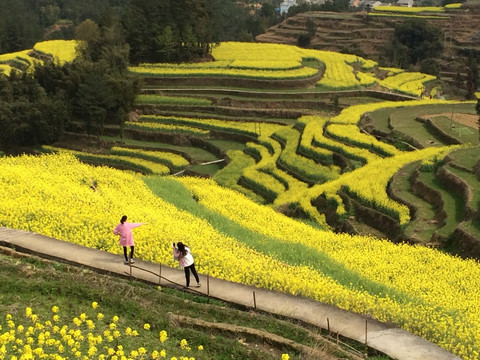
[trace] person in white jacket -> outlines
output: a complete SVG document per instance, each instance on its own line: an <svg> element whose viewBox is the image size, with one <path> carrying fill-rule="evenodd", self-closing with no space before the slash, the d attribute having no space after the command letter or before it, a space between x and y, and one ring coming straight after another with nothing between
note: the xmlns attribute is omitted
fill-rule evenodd
<svg viewBox="0 0 480 360"><path fill-rule="evenodd" d="M197 274L194 263L194 259L188 246L179 241L175 247L175 243L172 244L174 258L179 261L180 266L184 268L185 273L186 285L187 289L190 285L190 270L197 281L197 287L201 286L198 274Z"/></svg>

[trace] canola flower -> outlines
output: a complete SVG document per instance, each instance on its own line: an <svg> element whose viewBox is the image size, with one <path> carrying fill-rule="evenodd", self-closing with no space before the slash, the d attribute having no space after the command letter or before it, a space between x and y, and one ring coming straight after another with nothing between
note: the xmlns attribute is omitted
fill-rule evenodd
<svg viewBox="0 0 480 360"><path fill-rule="evenodd" d="M45 41L39 42L35 44L33 50L37 51L44 54L51 55L55 61L61 65L70 62L74 60L76 56L76 51L78 46L82 46L82 42L75 40L49 40Z"/></svg>
<svg viewBox="0 0 480 360"><path fill-rule="evenodd" d="M92 359L142 359L149 358L156 359L167 358L166 346L168 346L168 353L172 358L177 356L181 359L195 360L194 356L204 350L204 346L200 344L195 348L190 347L187 339L181 339L178 346L174 345L177 341L170 338L165 330L161 330L157 345L133 347L132 342L127 338L144 336L149 338L149 327L142 330L133 329L120 324L120 318L115 315L110 324L95 316L98 303L94 302L91 309L70 320L62 316L66 320L60 322L52 319L62 311L55 304L52 308L53 318L41 319L31 307L26 307L24 317L16 317L9 313L4 316L0 317L0 358L5 359L34 359L38 358L55 359L71 359L78 358L86 360ZM112 324L118 324L118 329L112 332L110 329ZM90 321L90 317L97 319Z"/></svg>
<svg viewBox="0 0 480 360"><path fill-rule="evenodd" d="M318 286L329 290L325 293L333 300L335 293L359 291L347 289L329 278L304 266L287 266L283 262L253 250L216 230L204 220L182 211L154 196L139 178L134 175L104 167L94 168L80 163L66 152L55 155L45 155L38 157L1 158L2 173L0 182L4 184L1 191L3 201L0 208L2 226L32 231L85 246L102 249L116 253L120 253L117 239L110 232L116 223L118 214L131 213L151 225L139 228L135 236L140 239L136 246L138 256L146 260L160 262L174 267L168 244L188 237L199 258L207 259L221 247L226 249L221 257L208 260L201 271L215 277L300 294L314 298L320 295ZM311 284L302 284L298 280L307 277L313 279ZM98 184L95 192L90 186L93 179ZM267 273L257 273L262 268L270 269ZM28 175L32 172L40 174L34 178ZM282 278L274 275L282 273ZM98 211L92 212L91 207Z"/></svg>
<svg viewBox="0 0 480 360"><path fill-rule="evenodd" d="M372 149L375 152L385 156L391 156L401 153L398 149L393 146L377 140L375 137L362 133L357 125L341 124L334 124L336 123L326 126L325 132L331 137L356 146L360 148Z"/></svg>
<svg viewBox="0 0 480 360"><path fill-rule="evenodd" d="M462 104L475 103L472 101L463 102L454 100L445 100L425 99L423 100L403 101L393 102L395 101L390 101L375 103L364 104L351 106L345 109L338 115L328 120L332 123L349 124L357 124L363 114L380 109L392 108L407 107L412 107L422 105L431 105L454 104Z"/></svg>
<svg viewBox="0 0 480 360"><path fill-rule="evenodd" d="M445 9L460 9L462 7L462 3L450 3L452 4L447 4L445 5Z"/></svg>
<svg viewBox="0 0 480 360"><path fill-rule="evenodd" d="M325 71L323 76L318 82L316 86L330 90L352 89L372 86L379 82L385 87L417 96L421 94L420 88L433 78L429 75L422 74L420 79L417 74L413 77L398 78L394 80L387 78L383 80L377 79L372 71L379 64L374 61L350 54L344 54L328 51L305 49L290 45L279 44L229 42L223 42L212 50L212 55L215 60L209 63L177 64L160 63L156 64L140 64L139 66L130 68L131 72L149 76L227 76L260 79L300 79L309 78L317 75L317 69L301 65L305 59L313 59L317 60L325 65ZM398 69L391 72L389 76L402 71ZM360 70L355 70L354 64L360 64Z"/></svg>
<svg viewBox="0 0 480 360"><path fill-rule="evenodd" d="M421 96L424 91L425 85L429 82L436 80L436 77L431 75L415 72L403 72L396 75L387 77L383 80L379 80L378 83L382 86L399 92L408 94L416 96Z"/></svg>
<svg viewBox="0 0 480 360"><path fill-rule="evenodd" d="M223 42L211 51L215 61L206 63L186 63L180 64L158 63L147 64L143 63L128 69L132 72L145 76L203 76L236 77L258 79L304 79L313 77L318 74L318 70L307 66L303 66L303 59L315 59L325 64L325 73L322 79L318 82L318 86L328 89L341 89L358 88L362 86L371 86L378 82L390 89L419 95L419 88L431 78L424 74L425 78L419 86L419 79L412 79L413 83L403 82L401 86L387 79L380 81L370 71L378 65L375 61L348 54L344 54L327 51L303 49L291 45L230 42ZM33 50L44 54L51 55L58 64L74 61L76 54L76 48L85 45L77 40L50 40L36 43ZM26 50L22 52L0 55L0 64L5 64L0 69L9 74L12 70L12 62L18 61L27 63L27 71L32 71L35 64L43 62L27 55L31 50ZM353 64L361 64L361 71L354 70ZM370 15L383 15L373 13Z"/></svg>
<svg viewBox="0 0 480 360"><path fill-rule="evenodd" d="M477 328L480 310L476 305L480 298L479 284L480 266L474 259L466 261L421 246L399 245L369 237L323 232L302 225L289 218L283 217L268 207L255 204L239 194L229 189L220 188L212 182L190 178L180 179L195 195L203 205L254 231L289 242L300 243L307 247L318 249L334 259L341 262L350 269L357 271L377 282L389 285L421 299L421 305L403 304L398 303L388 312L376 313L376 307L369 302L370 314L384 321L392 321L392 316L406 329L437 343L441 346L465 359L474 359L478 356L480 335Z"/></svg>
<svg viewBox="0 0 480 360"><path fill-rule="evenodd" d="M134 157L134 151L130 151L126 150L117 155L114 150L112 155L106 154L97 154L59 148L46 145L42 147L44 150L56 152L67 152L86 162L90 162L95 164L100 163L105 164L118 165L147 174L159 174L163 175L170 174L170 168L166 165L158 162L160 157L159 154L155 157L151 154L144 152L139 152ZM170 157L170 161L175 158Z"/></svg>
<svg viewBox="0 0 480 360"><path fill-rule="evenodd" d="M364 148L351 146L342 142L334 140L324 136L323 131L324 127L330 120L326 118L318 116L303 116L298 119L298 122L306 125L303 131L300 145L317 153L321 156L326 153L326 154L330 154L332 150L344 155L348 158L366 163L372 162L381 158L380 156L375 154ZM317 146L313 146L314 143Z"/></svg>
<svg viewBox="0 0 480 360"><path fill-rule="evenodd" d="M182 156L178 154L167 151L159 150L158 151L148 150L134 149L122 147L112 147L110 153L114 155L129 156L136 158L141 158L155 162L164 163L172 167L176 168L180 168L189 165L189 161Z"/></svg>
<svg viewBox="0 0 480 360"><path fill-rule="evenodd" d="M428 7L414 7L394 6L375 6L374 11L392 12L409 13L433 12L443 12L445 11L444 7L436 7L432 6Z"/></svg>
<svg viewBox="0 0 480 360"><path fill-rule="evenodd" d="M12 70L19 72L25 71L29 73L33 72L35 65L40 64L44 62L29 55L30 50L23 50L18 52L2 54L0 56L0 64L2 64L9 76Z"/></svg>
<svg viewBox="0 0 480 360"><path fill-rule="evenodd" d="M160 123L161 124L171 124L175 125L188 126L193 128L198 127L199 129L223 131L229 131L242 132L248 135L256 136L261 131L262 136L268 136L286 125L284 125L269 123L263 123L244 121L228 121L214 118L206 119L191 118L172 116L158 116L144 116L140 117L140 121L137 126L141 126L142 122L150 124Z"/></svg>

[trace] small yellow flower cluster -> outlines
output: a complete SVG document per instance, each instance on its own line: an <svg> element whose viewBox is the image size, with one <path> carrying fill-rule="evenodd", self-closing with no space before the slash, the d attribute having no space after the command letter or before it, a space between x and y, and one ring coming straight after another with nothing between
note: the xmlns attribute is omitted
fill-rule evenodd
<svg viewBox="0 0 480 360"><path fill-rule="evenodd" d="M382 86L403 93L416 96L421 96L424 91L425 84L436 79L436 77L431 75L415 72L403 72L397 75L388 77L383 80L379 80L378 83Z"/></svg>
<svg viewBox="0 0 480 360"><path fill-rule="evenodd" d="M143 346L130 349L125 344L126 336L141 336L137 330L126 327L123 334L119 331L111 331L112 325L120 326L120 320L118 316L114 316L110 325L100 320L95 323L89 319L90 314L95 318L95 314L82 313L71 321L76 325L72 328L68 323L62 324L51 320L41 321L31 308L27 307L25 311L27 323L17 325L15 321L21 321L6 313L5 322L0 319L0 359L33 359L37 358L54 359L71 359L76 358L85 360L94 359L105 359L130 360L150 358L155 359L167 358L166 348L149 350ZM178 352L183 353L192 351L186 339L181 339ZM168 339L167 332L163 329L160 333L159 347ZM57 317L60 310L58 306L52 306L52 313ZM194 360L194 357L180 355L178 359L189 360ZM99 306L97 302L92 302L92 309L96 310ZM203 345L197 345L197 351L203 351ZM2 332L2 324L7 326L8 330ZM144 328L148 331L151 327L145 323Z"/></svg>
<svg viewBox="0 0 480 360"><path fill-rule="evenodd" d="M373 10L383 12L394 12L407 13L436 12L443 12L445 11L444 7L436 7L432 6L428 7L421 7L423 6L416 7L394 6L378 6Z"/></svg>

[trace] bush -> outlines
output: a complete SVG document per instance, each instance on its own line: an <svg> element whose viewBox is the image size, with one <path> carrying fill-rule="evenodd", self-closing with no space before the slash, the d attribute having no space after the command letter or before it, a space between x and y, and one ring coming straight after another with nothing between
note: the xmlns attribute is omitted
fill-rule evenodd
<svg viewBox="0 0 480 360"><path fill-rule="evenodd" d="M429 74L434 76L438 76L440 72L440 66L437 61L431 58L426 58L428 59L423 59L420 63L420 72Z"/></svg>

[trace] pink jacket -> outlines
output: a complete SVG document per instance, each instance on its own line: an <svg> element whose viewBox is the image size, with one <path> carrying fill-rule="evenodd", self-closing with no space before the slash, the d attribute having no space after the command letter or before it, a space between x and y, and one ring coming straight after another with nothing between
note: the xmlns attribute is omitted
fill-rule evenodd
<svg viewBox="0 0 480 360"><path fill-rule="evenodd" d="M120 223L114 228L113 233L116 235L120 235L119 244L122 246L134 246L134 240L133 236L132 229L140 226L144 224L142 223L133 223L124 222L124 224Z"/></svg>

